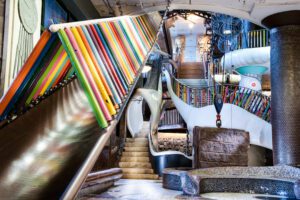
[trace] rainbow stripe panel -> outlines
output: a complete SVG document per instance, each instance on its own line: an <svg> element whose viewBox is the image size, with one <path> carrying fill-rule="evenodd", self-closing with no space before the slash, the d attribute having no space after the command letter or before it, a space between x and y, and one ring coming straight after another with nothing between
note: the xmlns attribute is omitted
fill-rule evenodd
<svg viewBox="0 0 300 200"><path fill-rule="evenodd" d="M68 80L76 74L86 94L100 126L104 128L108 126L108 122L112 120L117 113L132 85L136 79L145 61L150 50L154 44L156 39L156 31L147 15L141 16L117 18L118 20L103 21L97 24L92 24L67 28L59 30L58 33L51 33L47 31L42 34L41 38L11 86L1 100L0 113L2 120L7 118L8 114L18 113L39 100L46 94L50 93L61 85L62 81Z"/></svg>

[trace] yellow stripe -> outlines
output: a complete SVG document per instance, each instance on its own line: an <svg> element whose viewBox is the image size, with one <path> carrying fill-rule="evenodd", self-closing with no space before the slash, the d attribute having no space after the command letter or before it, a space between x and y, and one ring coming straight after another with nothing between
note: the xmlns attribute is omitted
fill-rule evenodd
<svg viewBox="0 0 300 200"><path fill-rule="evenodd" d="M52 81L53 79L60 67L63 63L66 57L67 57L67 53L64 51L62 56L58 63L57 63L56 67L53 71L52 73L47 80L47 81L44 86L40 92L40 95L43 95L47 89L49 85Z"/></svg>
<svg viewBox="0 0 300 200"><path fill-rule="evenodd" d="M125 29L128 34L130 34L130 39L131 37L132 41L134 41L136 46L139 47L138 50L141 60L143 61L145 57L146 53L144 53L143 48L144 50L143 45L139 45L141 44L141 41L138 41L139 37L136 33L136 31L131 27L130 27L129 23L130 25L130 21L129 19L123 23Z"/></svg>
<svg viewBox="0 0 300 200"><path fill-rule="evenodd" d="M134 51L133 49L127 52L129 53L129 54L132 61L133 61L134 65L135 68L138 69L139 63L136 57L133 52ZM131 49L130 45L129 44L125 37L121 37L121 39L124 44L126 49ZM113 25L116 29L117 31L117 35L118 34L122 33L122 30L120 30L119 24L115 23L113 23L112 27Z"/></svg>
<svg viewBox="0 0 300 200"><path fill-rule="evenodd" d="M116 111L107 93L103 84L100 79L93 63L80 36L78 31L76 28L72 27L71 30L80 48L84 58L87 63L88 66L97 86L100 91L102 97L111 115L115 115L116 113ZM80 28L79 26L78 28Z"/></svg>
<svg viewBox="0 0 300 200"><path fill-rule="evenodd" d="M117 47L115 40L109 32L108 27L107 29L106 23L101 23L103 24L100 24L104 30L104 34L105 33L107 37L110 42L110 43L113 47L114 51L115 56L116 54L117 59L119 62L121 68L122 68L128 79L131 84L133 83L133 78L130 73L128 69L126 64L125 63L121 54L120 53L120 48Z"/></svg>

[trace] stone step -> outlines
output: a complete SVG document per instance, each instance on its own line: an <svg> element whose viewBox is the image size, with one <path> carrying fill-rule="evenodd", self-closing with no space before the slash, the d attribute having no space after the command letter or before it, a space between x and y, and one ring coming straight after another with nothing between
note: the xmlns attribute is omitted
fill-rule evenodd
<svg viewBox="0 0 300 200"><path fill-rule="evenodd" d="M123 174L154 174L154 173L153 169L136 168L135 168L121 168L123 172Z"/></svg>
<svg viewBox="0 0 300 200"><path fill-rule="evenodd" d="M122 154L122 158L123 156L128 157L145 157L149 156L149 153L147 152L123 152Z"/></svg>
<svg viewBox="0 0 300 200"><path fill-rule="evenodd" d="M136 141L141 142L146 142L147 141L148 143L148 138L126 138L126 142L138 142Z"/></svg>
<svg viewBox="0 0 300 200"><path fill-rule="evenodd" d="M125 143L125 147L148 147L148 141L142 142L138 142L140 141L136 142L127 142Z"/></svg>
<svg viewBox="0 0 300 200"><path fill-rule="evenodd" d="M151 163L147 162L119 162L119 167L122 168L139 168L150 169L152 168Z"/></svg>
<svg viewBox="0 0 300 200"><path fill-rule="evenodd" d="M149 148L148 150L148 147L125 147L124 150L125 148L125 152L148 152Z"/></svg>
<svg viewBox="0 0 300 200"><path fill-rule="evenodd" d="M158 180L159 178L160 177L156 174L123 174L122 179L147 179Z"/></svg>
<svg viewBox="0 0 300 200"><path fill-rule="evenodd" d="M149 157L126 157L122 156L121 158L121 162L147 162L151 161L149 159Z"/></svg>

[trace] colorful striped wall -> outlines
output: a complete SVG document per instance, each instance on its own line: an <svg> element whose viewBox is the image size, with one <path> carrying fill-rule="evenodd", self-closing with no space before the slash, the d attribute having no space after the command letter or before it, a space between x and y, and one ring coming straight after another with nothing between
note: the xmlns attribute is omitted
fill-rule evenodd
<svg viewBox="0 0 300 200"><path fill-rule="evenodd" d="M127 17L120 17L115 20L106 20L96 23L60 29L57 33L44 32L39 41L9 89L4 95L1 100L0 109L0 120L10 119L16 115L21 114L39 102L48 95L74 78L76 74L87 96L99 124L103 128L107 127L110 121L114 119L133 84L140 72L156 39L157 28L152 23L151 18L147 15Z"/></svg>

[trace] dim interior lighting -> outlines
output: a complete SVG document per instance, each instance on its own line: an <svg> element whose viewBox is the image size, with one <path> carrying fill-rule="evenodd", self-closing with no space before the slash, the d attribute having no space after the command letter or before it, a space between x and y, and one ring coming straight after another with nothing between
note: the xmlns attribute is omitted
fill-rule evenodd
<svg viewBox="0 0 300 200"><path fill-rule="evenodd" d="M198 15L193 14L189 14L187 18L187 20L195 22L194 21L200 20L198 19L201 17L196 16Z"/></svg>
<svg viewBox="0 0 300 200"><path fill-rule="evenodd" d="M223 34L228 35L232 33L231 30L227 29L229 30L225 30L224 29Z"/></svg>
<svg viewBox="0 0 300 200"><path fill-rule="evenodd" d="M194 26L194 24L193 23L189 23L189 27L191 30Z"/></svg>
<svg viewBox="0 0 300 200"><path fill-rule="evenodd" d="M151 71L152 67L151 69L151 66L147 65L145 65L142 71L142 73L146 73L150 71Z"/></svg>

